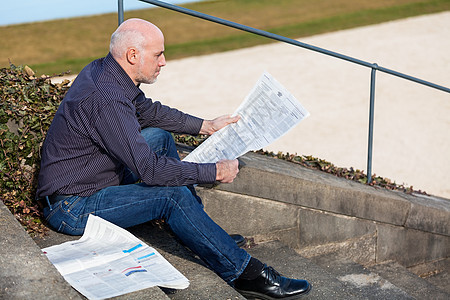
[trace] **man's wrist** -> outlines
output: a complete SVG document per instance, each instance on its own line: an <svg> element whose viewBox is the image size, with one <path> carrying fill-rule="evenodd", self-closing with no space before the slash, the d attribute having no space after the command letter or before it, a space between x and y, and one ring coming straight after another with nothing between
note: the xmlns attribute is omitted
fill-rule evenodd
<svg viewBox="0 0 450 300"><path fill-rule="evenodd" d="M223 180L223 167L222 169L221 164L217 163L215 164L216 168L216 181L220 181Z"/></svg>
<svg viewBox="0 0 450 300"><path fill-rule="evenodd" d="M203 120L203 121L199 134L203 134L210 135L213 133L214 133L212 123L212 121L208 120Z"/></svg>

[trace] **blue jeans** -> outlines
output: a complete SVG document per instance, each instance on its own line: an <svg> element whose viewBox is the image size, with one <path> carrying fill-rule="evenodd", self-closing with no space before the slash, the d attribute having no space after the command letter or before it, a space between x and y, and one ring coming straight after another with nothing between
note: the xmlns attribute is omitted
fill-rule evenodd
<svg viewBox="0 0 450 300"><path fill-rule="evenodd" d="M50 226L59 232L72 235L82 235L89 215L93 214L124 228L147 222L156 219L164 219L171 229L180 240L210 266L219 276L229 283L235 280L240 275L247 265L251 256L244 250L238 247L232 238L205 213L200 198L196 195L193 187L182 186L172 187L149 186L143 183L135 183L138 178L128 170L121 185L107 187L88 197L73 196L64 199L44 209L44 215ZM154 128L147 128L141 131L150 147L159 155L165 155L178 158L176 147L171 134L163 130Z"/></svg>

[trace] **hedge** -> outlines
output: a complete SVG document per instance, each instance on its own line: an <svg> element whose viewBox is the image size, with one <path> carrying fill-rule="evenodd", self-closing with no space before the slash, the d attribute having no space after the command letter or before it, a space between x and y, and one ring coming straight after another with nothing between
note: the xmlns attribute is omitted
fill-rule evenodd
<svg viewBox="0 0 450 300"><path fill-rule="evenodd" d="M16 66L11 63L9 68L1 68L0 73L0 95L1 99L0 114L0 134L1 150L0 155L1 199L28 232L36 234L45 232L45 227L42 223L40 210L34 200L38 173L40 164L40 149L49 126L58 107L69 87L69 81L65 80L59 84L53 84L48 76L36 77L32 69L27 66Z"/></svg>

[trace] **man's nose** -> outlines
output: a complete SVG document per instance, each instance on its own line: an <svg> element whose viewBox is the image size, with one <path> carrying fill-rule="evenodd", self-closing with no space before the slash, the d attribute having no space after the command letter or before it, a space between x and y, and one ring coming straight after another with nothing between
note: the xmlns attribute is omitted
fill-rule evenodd
<svg viewBox="0 0 450 300"><path fill-rule="evenodd" d="M160 67L165 66L166 64L166 60L164 54L162 54L160 58L160 62L159 63Z"/></svg>

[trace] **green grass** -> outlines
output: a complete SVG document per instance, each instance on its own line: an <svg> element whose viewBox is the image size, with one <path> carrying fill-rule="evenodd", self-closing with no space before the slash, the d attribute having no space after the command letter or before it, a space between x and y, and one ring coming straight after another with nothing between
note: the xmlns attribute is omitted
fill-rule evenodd
<svg viewBox="0 0 450 300"><path fill-rule="evenodd" d="M94 60L102 56L98 56L99 57L75 58L67 59L63 59L55 61L36 64L31 64L30 67L34 70L38 70L37 74L40 75L44 74L51 75L57 75L65 73L70 74L76 74L80 72L82 68Z"/></svg>
<svg viewBox="0 0 450 300"><path fill-rule="evenodd" d="M374 24L414 16L450 10L450 0L314 0L224 0L220 1L205 1L186 5L187 8L291 38L299 38L316 34ZM107 14L97 16L0 27L0 67L9 66L9 60L16 65L28 64L39 74L56 74L68 71L78 73L89 61L107 54L110 35L117 26L117 14ZM166 57L170 60L185 57L232 50L272 42L272 40L160 8L153 8L125 13L125 18L138 17L152 21L162 29L166 38Z"/></svg>
<svg viewBox="0 0 450 300"><path fill-rule="evenodd" d="M388 7L379 9L365 10L319 19L307 22L296 23L278 27L266 29L268 32L291 38L299 38L312 35L364 26L425 14L438 12L450 9L450 1L445 0L417 3L413 3L400 6ZM183 43L166 45L168 55L178 58L182 57L226 51L273 42L271 39L247 33L230 35L217 38L193 41Z"/></svg>

